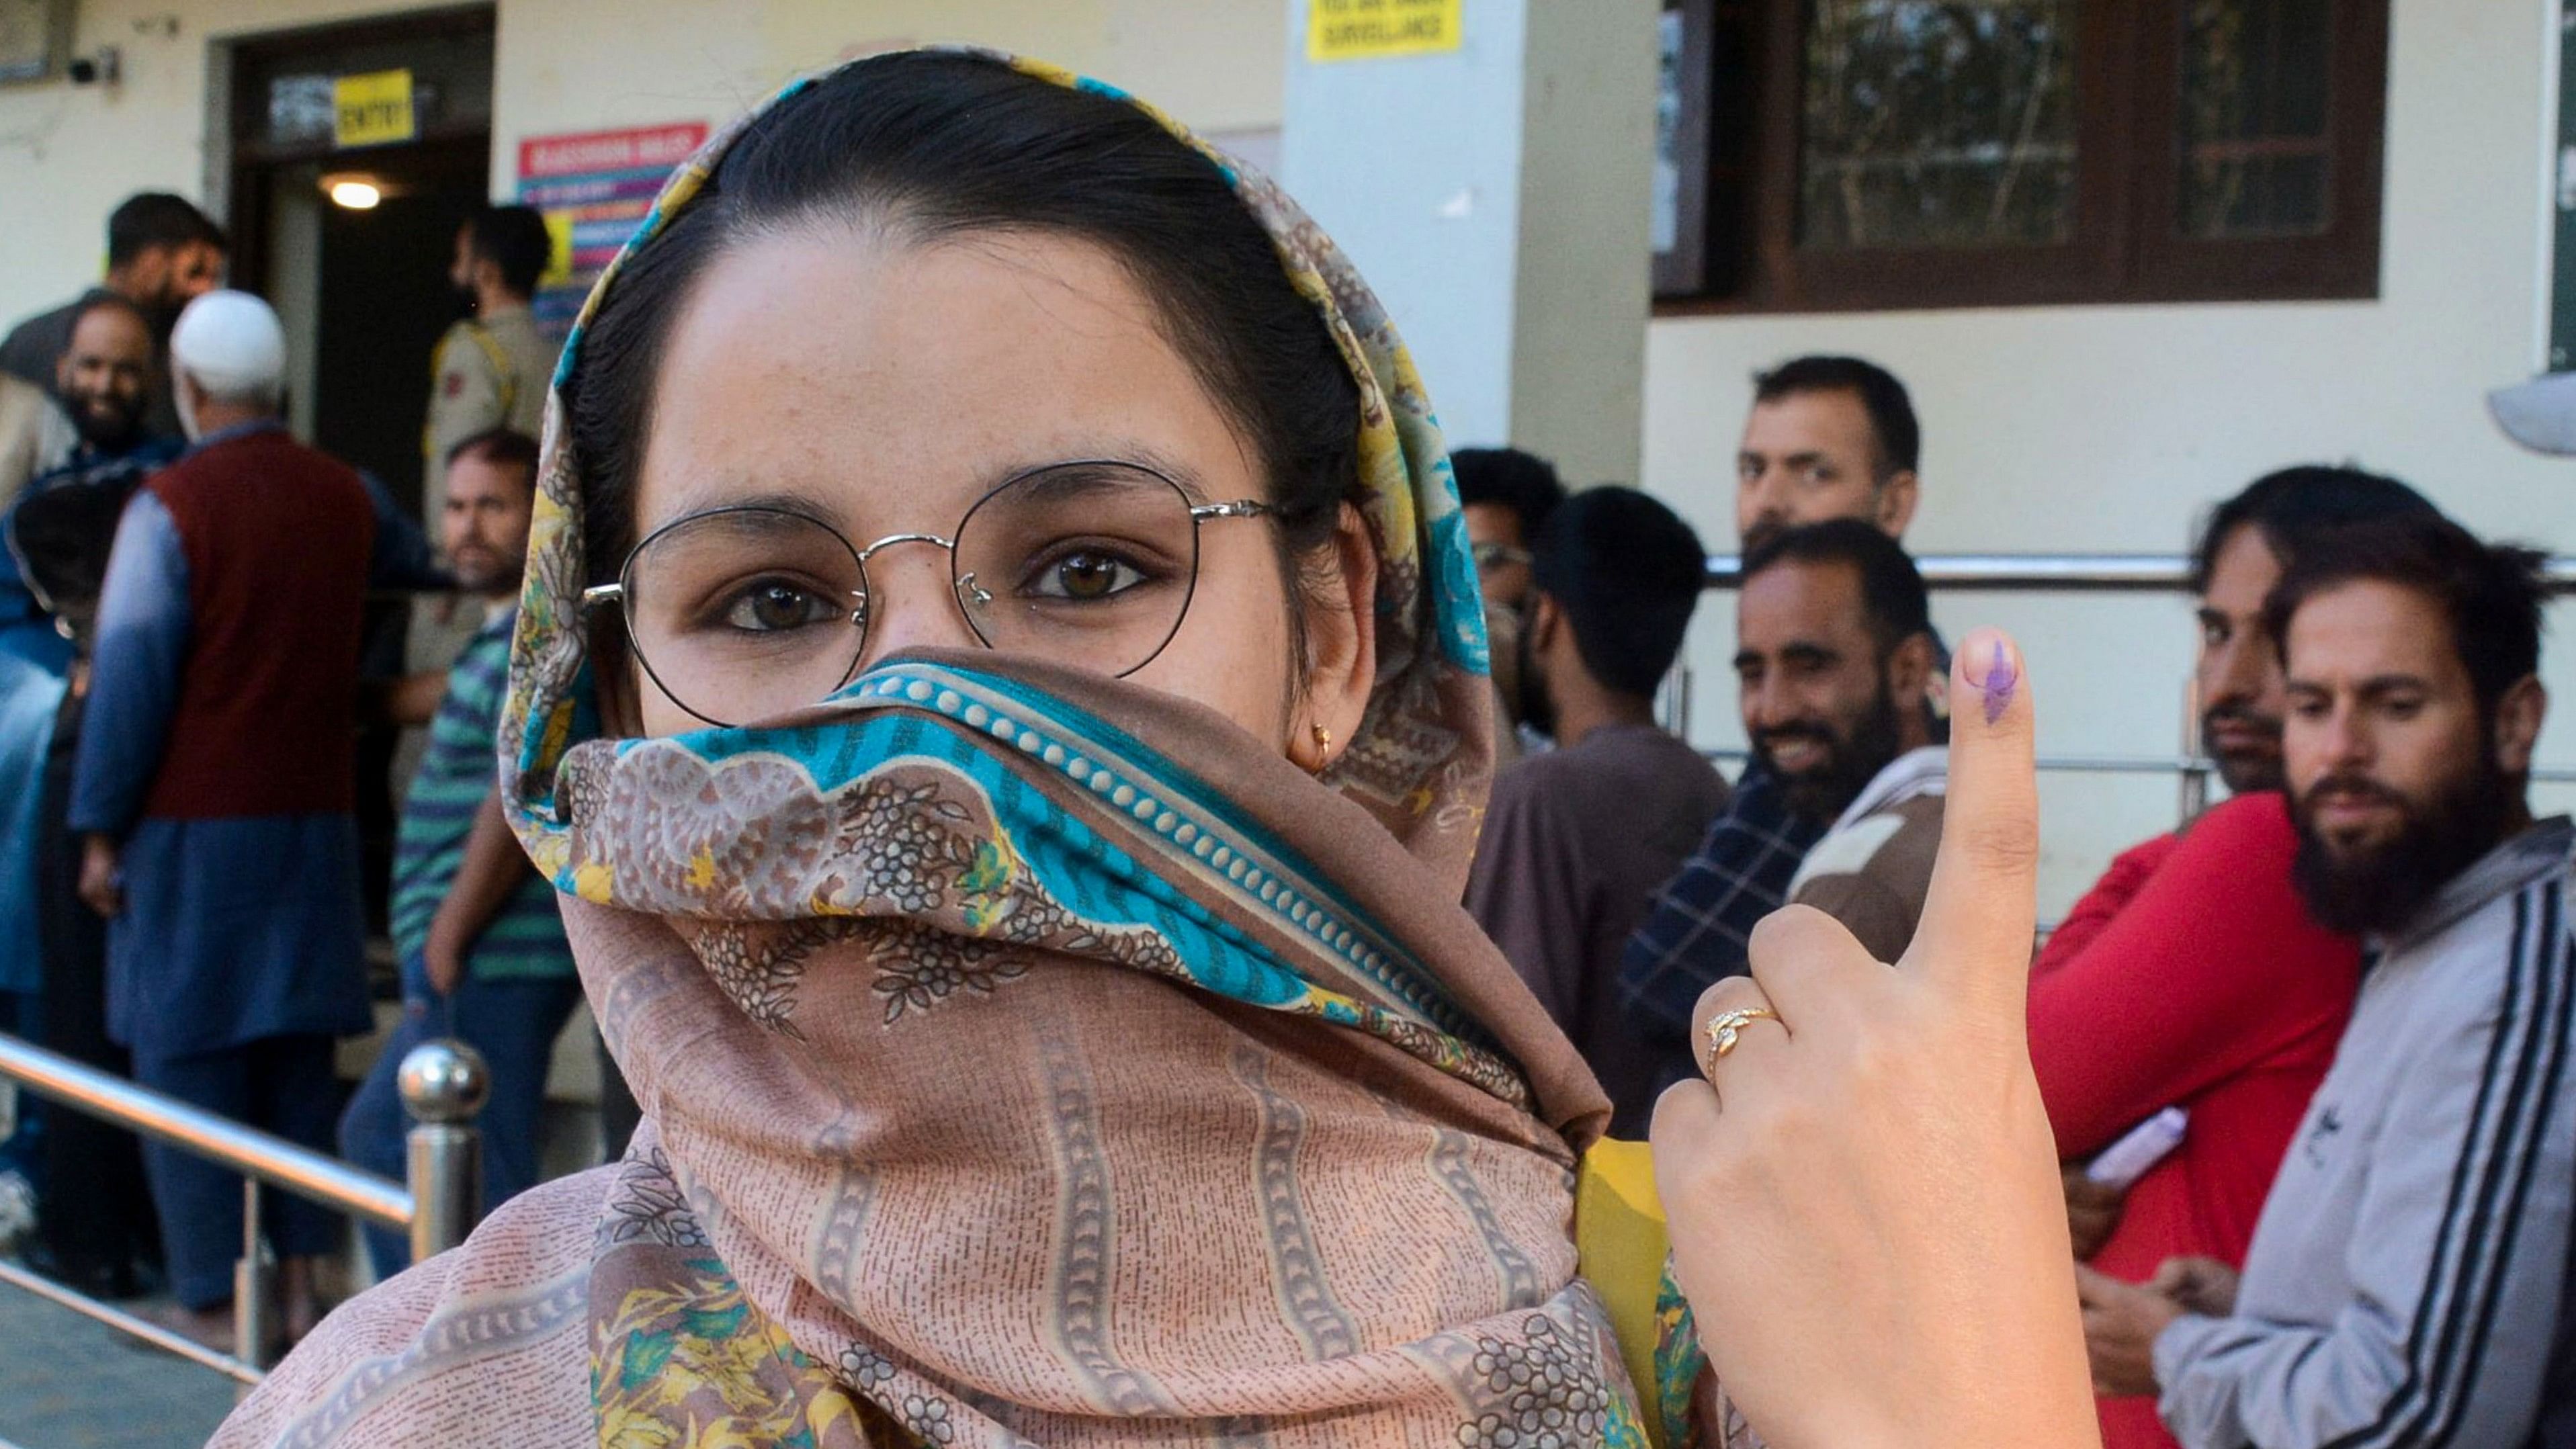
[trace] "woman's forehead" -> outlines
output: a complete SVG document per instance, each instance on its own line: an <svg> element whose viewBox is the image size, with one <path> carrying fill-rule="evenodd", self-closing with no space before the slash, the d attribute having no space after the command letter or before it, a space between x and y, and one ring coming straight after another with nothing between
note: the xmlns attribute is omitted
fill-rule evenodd
<svg viewBox="0 0 2576 1449"><path fill-rule="evenodd" d="M761 237L727 251L693 290L663 352L637 503L640 527L759 493L796 495L821 516L862 528L937 529L999 481L1032 467L1081 457L1133 461L1170 475L1196 497L1241 496L1251 485L1250 449L1165 335L1159 311L1112 255L1088 242L1051 236L983 233L921 245L833 226Z"/></svg>

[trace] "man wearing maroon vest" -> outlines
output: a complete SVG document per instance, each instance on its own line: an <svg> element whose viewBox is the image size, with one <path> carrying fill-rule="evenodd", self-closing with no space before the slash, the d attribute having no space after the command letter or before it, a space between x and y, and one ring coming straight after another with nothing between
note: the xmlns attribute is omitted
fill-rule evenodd
<svg viewBox="0 0 2576 1449"><path fill-rule="evenodd" d="M367 1029L353 755L361 613L375 526L370 496L356 472L291 438L277 418L285 360L284 333L268 305L242 292L215 291L188 305L170 343L176 395L192 448L137 493L120 520L98 618L93 678L75 777L70 825L84 837L81 897L109 918L108 1032L131 1050L137 1081L328 1153L336 1115L333 1037ZM165 1147L145 1149L181 1328L206 1342L227 1343L233 1266L243 1239L238 1175ZM275 1194L262 1215L278 1260L289 1333L311 1326L311 1259L337 1246L337 1221L296 1196Z"/></svg>

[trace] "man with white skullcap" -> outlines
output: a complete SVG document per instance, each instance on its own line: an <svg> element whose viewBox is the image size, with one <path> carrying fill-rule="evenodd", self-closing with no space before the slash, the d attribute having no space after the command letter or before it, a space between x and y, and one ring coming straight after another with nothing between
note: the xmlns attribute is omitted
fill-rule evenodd
<svg viewBox="0 0 2576 1449"><path fill-rule="evenodd" d="M337 1094L332 1068L334 1037L367 1029L353 758L362 606L376 526L368 489L353 470L292 439L278 419L287 349L276 313L248 293L215 290L187 305L171 336L174 390L191 449L134 495L119 524L98 617L91 695L76 764L70 824L84 838L80 896L109 920L108 1032L131 1051L137 1081L327 1153L332 1147ZM243 1210L237 1175L169 1149L146 1148L180 1328L203 1340L225 1344ZM297 1197L278 1195L262 1214L278 1259L290 1333L313 1322L312 1259L337 1247L336 1220Z"/></svg>

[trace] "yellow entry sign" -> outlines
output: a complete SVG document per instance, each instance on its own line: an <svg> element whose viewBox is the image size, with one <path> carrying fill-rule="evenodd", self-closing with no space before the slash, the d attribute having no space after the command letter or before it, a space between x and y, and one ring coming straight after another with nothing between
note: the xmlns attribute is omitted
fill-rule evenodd
<svg viewBox="0 0 2576 1449"><path fill-rule="evenodd" d="M1326 62L1454 50L1460 46L1462 0L1309 0L1307 54L1309 61Z"/></svg>
<svg viewBox="0 0 2576 1449"><path fill-rule="evenodd" d="M417 133L411 72L405 68L335 78L333 85L335 146L346 148L405 142L415 139Z"/></svg>

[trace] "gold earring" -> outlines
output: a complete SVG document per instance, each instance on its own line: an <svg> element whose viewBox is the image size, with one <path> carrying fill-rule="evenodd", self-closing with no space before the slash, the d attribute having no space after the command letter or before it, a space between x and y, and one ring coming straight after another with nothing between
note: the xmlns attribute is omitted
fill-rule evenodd
<svg viewBox="0 0 2576 1449"><path fill-rule="evenodd" d="M1320 774L1330 765L1332 736L1327 727L1317 724L1310 726L1310 735L1315 747L1315 757L1312 765L1306 767L1310 774Z"/></svg>

